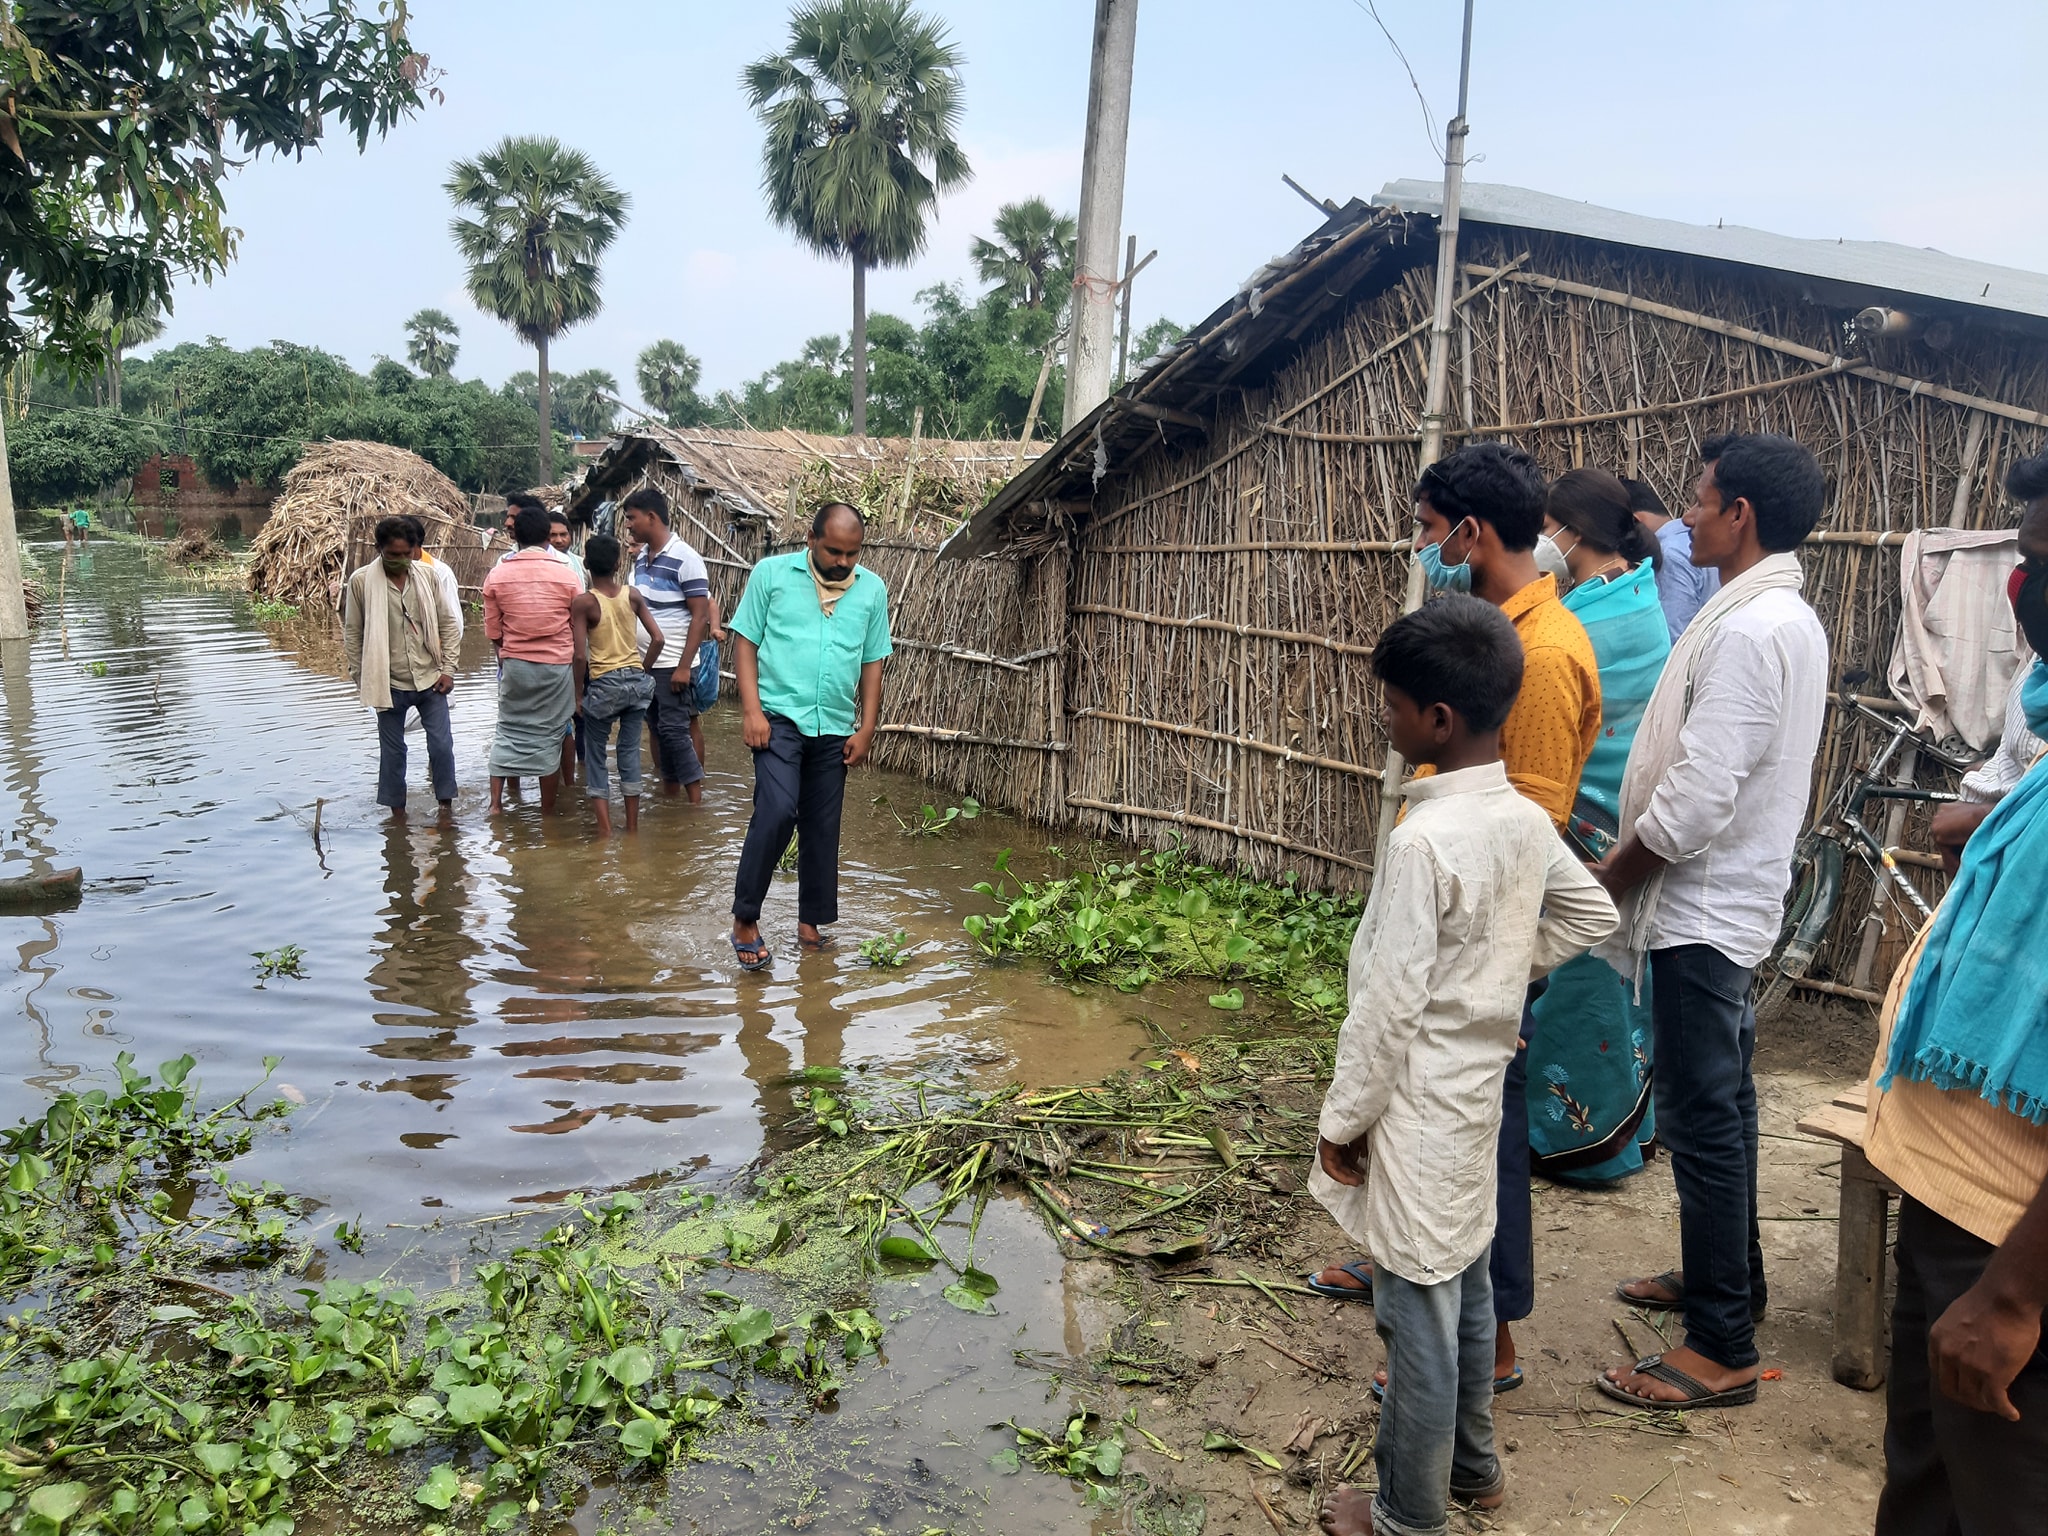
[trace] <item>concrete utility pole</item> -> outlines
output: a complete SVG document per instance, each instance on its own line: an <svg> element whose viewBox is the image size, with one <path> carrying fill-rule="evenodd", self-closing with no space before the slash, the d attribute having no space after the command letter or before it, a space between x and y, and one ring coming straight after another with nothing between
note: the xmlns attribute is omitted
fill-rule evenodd
<svg viewBox="0 0 2048 1536"><path fill-rule="evenodd" d="M1070 335L1062 434L1108 397L1114 360L1121 220L1134 59L1137 0L1096 0Z"/></svg>
<svg viewBox="0 0 2048 1536"><path fill-rule="evenodd" d="M1449 351L1453 316L1464 145L1468 133L1467 104L1474 0L1465 0L1457 113L1447 127L1441 203L1434 306L1427 365L1424 409L1417 475L1441 458L1448 389ZM1383 766L1380 814L1376 838L1374 870L1382 868L1398 810L1405 763L1389 745ZM1426 597L1420 564L1410 559L1402 613L1416 612Z"/></svg>
<svg viewBox="0 0 2048 1536"><path fill-rule="evenodd" d="M7 462L4 425L4 411L0 411L0 641L25 640L29 634L17 540L15 513Z"/></svg>

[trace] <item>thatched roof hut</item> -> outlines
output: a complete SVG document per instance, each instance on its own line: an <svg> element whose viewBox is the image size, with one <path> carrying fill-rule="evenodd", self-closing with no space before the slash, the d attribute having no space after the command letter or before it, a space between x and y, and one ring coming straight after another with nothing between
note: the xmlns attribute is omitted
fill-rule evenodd
<svg viewBox="0 0 2048 1536"><path fill-rule="evenodd" d="M374 524L385 516L411 514L426 524L428 550L453 566L465 597L475 599L494 559L508 546L502 533L473 527L470 499L450 480L417 454L387 445L359 440L309 444L286 477L269 519L251 543L248 589L258 596L303 607L336 609L346 575L374 556Z"/></svg>
<svg viewBox="0 0 2048 1536"><path fill-rule="evenodd" d="M1051 626L1064 710L1043 732L1056 745L1057 816L1099 834L1155 844L1184 838L1201 857L1344 889L1369 880L1384 747L1365 658L1403 596L1438 241L1435 183L1404 182L1338 210L998 493L946 550L967 565L1058 550L1072 565L1060 622ZM1681 510L1703 437L1728 429L1788 432L1815 450L1832 479L1828 515L1807 552L1808 591L1829 630L1836 674L1871 678L1843 689L1876 694L1899 627L1900 545L1910 529L2010 527L2001 489L2005 469L2048 437L2048 277L1880 243L1807 240L1645 219L1512 188L1466 185L1446 439L1512 438L1553 473L1587 463L1645 479ZM1828 964L1836 986L1867 993L1874 960L1856 936L1872 897L1852 883ZM1839 708L1823 744L1815 807L1867 751L1866 726ZM1045 779L1020 751L1013 761L1041 798ZM1912 822L1900 841L1926 843Z"/></svg>

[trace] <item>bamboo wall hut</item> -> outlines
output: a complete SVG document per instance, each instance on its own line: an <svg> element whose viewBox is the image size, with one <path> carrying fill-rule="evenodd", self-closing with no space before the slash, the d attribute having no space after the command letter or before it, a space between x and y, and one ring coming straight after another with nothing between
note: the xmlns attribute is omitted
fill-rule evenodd
<svg viewBox="0 0 2048 1536"><path fill-rule="evenodd" d="M730 616L755 561L802 545L816 506L839 499L861 508L870 521L862 560L889 584L896 651L887 675L885 716L875 761L995 798L1049 821L1063 814L1048 744L1061 719L1056 658L1064 622L1067 559L1060 539L1025 540L1002 557L963 567L935 563L940 544L1040 449L1006 442L830 437L787 430L677 429L649 421L617 436L572 485L565 506L572 521L600 529L614 526L617 506L640 485L654 484L669 497L673 529L703 555L721 613Z"/></svg>
<svg viewBox="0 0 2048 1536"><path fill-rule="evenodd" d="M976 794L1108 837L1158 845L1183 839L1201 858L1344 890L1369 881L1384 749L1366 657L1403 596L1437 247L1436 183L1402 182L1339 210L1005 487L945 550L961 592L1008 566L1038 570L1033 592L1066 591L1063 613L984 639L982 650L1016 647L1050 713L1024 710L996 734L1029 739L977 762ZM1830 476L1829 508L1805 555L1812 598L1829 632L1837 692L1817 772L1815 807L1870 748L1849 696L1881 696L1900 614L1899 544L1910 529L2011 527L2001 480L2014 459L2040 450L2048 420L2048 278L1886 244L1804 240L1646 219L1515 189L1466 185L1446 439L1511 438L1551 472L1594 464L1649 481L1675 512L1686 506L1702 439L1722 430L1784 431L1814 449ZM1857 937L1871 892L1853 883L1816 976L1867 992L1873 968ZM1925 848L1924 826L1907 825L1901 843Z"/></svg>

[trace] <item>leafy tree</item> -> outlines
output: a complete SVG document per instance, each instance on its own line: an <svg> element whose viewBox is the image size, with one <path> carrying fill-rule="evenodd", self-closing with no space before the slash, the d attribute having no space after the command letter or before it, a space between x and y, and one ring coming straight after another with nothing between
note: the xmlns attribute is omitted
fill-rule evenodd
<svg viewBox="0 0 2048 1536"><path fill-rule="evenodd" d="M850 347L849 422L855 436L867 430L867 342L866 275L869 267L906 265L924 249L927 218L939 193L963 185L971 176L967 158L955 137L962 112L958 68L963 59L940 23L911 10L907 0L815 0L792 13L786 50L758 60L742 72L742 85L764 125L763 184L771 216L820 254L850 259L853 276L853 319Z"/></svg>
<svg viewBox="0 0 2048 1536"><path fill-rule="evenodd" d="M223 270L233 254L234 232L223 220L226 169L268 152L296 157L320 144L331 120L363 146L420 107L429 62L409 45L406 7L306 0L10 0L0 15L0 231L0 362L20 354L34 325L41 347L80 372L101 367L109 349L108 327L93 325L94 307L107 300L112 324L170 307L172 280L180 271L208 276Z"/></svg>
<svg viewBox="0 0 2048 1536"><path fill-rule="evenodd" d="M701 361L678 342L665 339L652 343L639 354L635 368L636 385L643 400L673 426L696 426L707 419L708 408L698 392L702 369Z"/></svg>
<svg viewBox="0 0 2048 1536"><path fill-rule="evenodd" d="M1134 372L1158 354L1178 341L1186 334L1186 328L1162 316L1132 339L1130 350L1131 365Z"/></svg>
<svg viewBox="0 0 2048 1536"><path fill-rule="evenodd" d="M1071 288L1077 232L1075 216L1055 213L1045 199L1035 197L1002 206L997 215L993 240L977 236L969 250L983 281L993 283L1008 298L1036 311L1051 293L1055 311L1063 309L1065 292Z"/></svg>
<svg viewBox="0 0 2048 1536"><path fill-rule="evenodd" d="M423 308L412 315L404 324L407 341L407 359L415 370L430 377L450 378L460 349L458 344L459 328L451 317L436 308Z"/></svg>
<svg viewBox="0 0 2048 1536"><path fill-rule="evenodd" d="M150 423L85 407L77 410L36 409L11 425L8 444L9 481L17 504L23 506L51 506L85 497L132 475L160 446Z"/></svg>
<svg viewBox="0 0 2048 1536"><path fill-rule="evenodd" d="M555 467L548 356L551 340L600 311L599 259L623 227L630 201L585 155L547 137L508 137L480 157L456 162L444 187L463 215L452 220L451 230L469 269L467 290L479 308L503 321L536 349L539 464L543 481L552 481Z"/></svg>
<svg viewBox="0 0 2048 1536"><path fill-rule="evenodd" d="M604 369L591 369L563 379L557 395L573 431L590 438L608 435L615 424L618 408L614 403L620 387L616 378Z"/></svg>

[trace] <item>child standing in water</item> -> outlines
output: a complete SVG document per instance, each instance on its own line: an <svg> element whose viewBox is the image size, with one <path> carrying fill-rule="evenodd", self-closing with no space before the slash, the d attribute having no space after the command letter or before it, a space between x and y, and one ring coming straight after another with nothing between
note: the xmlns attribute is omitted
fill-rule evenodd
<svg viewBox="0 0 2048 1536"><path fill-rule="evenodd" d="M583 553L591 588L573 600L569 616L574 640L578 708L584 719L584 756L586 791L595 812L600 836L612 834L606 757L614 723L619 727L617 757L625 807L625 831L637 831L642 781L640 767L642 733L654 684L652 669L663 645L663 633L640 592L618 580L621 552L617 539L598 534L588 540ZM645 656L636 650L635 620L650 636Z"/></svg>
<svg viewBox="0 0 2048 1536"><path fill-rule="evenodd" d="M1446 596L1388 626L1372 655L1389 742L1408 762L1436 770L1406 785L1407 814L1395 829L1349 956L1349 1008L1320 1118L1318 1160L1308 1187L1350 1237L1366 1243L1375 1261L1375 1326L1387 1348L1389 1377L1377 1441L1378 1493L1337 1489L1322 1514L1333 1536L1443 1532L1451 1500L1496 1508L1506 1496L1491 1425L1496 1327L1489 1270L1503 1076L1516 1050L1522 1001L1528 982L1609 935L1618 920L1612 901L1556 834L1546 812L1514 790L1500 759L1500 729L1521 687L1524 657L1512 623L1496 606L1471 596Z"/></svg>

